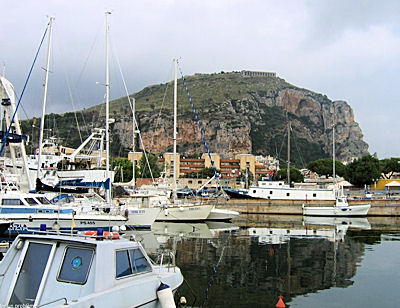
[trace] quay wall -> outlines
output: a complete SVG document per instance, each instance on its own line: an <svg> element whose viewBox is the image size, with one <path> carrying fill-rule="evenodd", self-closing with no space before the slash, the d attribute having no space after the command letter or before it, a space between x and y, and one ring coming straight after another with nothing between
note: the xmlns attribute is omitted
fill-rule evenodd
<svg viewBox="0 0 400 308"><path fill-rule="evenodd" d="M276 200L272 201L260 199L230 199L224 204L217 205L217 208L225 208L236 211L240 213L253 214L271 214L294 215L302 215L302 204L305 203L301 201L283 200ZM351 200L348 204L371 204L371 208L369 211L368 216L400 216L400 200ZM306 204L315 206L322 205L320 206L333 205L334 201L327 201L322 204L320 201L310 201Z"/></svg>

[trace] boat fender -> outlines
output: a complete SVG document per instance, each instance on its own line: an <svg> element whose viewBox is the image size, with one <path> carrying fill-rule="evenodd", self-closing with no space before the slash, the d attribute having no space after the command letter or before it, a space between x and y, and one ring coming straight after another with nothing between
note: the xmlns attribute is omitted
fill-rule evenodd
<svg viewBox="0 0 400 308"><path fill-rule="evenodd" d="M179 207L179 211L182 212L184 211L184 208L183 207Z"/></svg>
<svg viewBox="0 0 400 308"><path fill-rule="evenodd" d="M174 301L174 297L172 291L172 290L169 285L162 283L161 283L157 290L157 296L158 298L162 308L176 308L175 302Z"/></svg>
<svg viewBox="0 0 400 308"><path fill-rule="evenodd" d="M129 216L129 210L127 209L125 209L124 214L124 215L127 219Z"/></svg>
<svg viewBox="0 0 400 308"><path fill-rule="evenodd" d="M183 296L182 296L179 301L179 307L186 307L187 303L187 301L185 297Z"/></svg>
<svg viewBox="0 0 400 308"><path fill-rule="evenodd" d="M168 216L168 209L164 209L164 215L167 216Z"/></svg>

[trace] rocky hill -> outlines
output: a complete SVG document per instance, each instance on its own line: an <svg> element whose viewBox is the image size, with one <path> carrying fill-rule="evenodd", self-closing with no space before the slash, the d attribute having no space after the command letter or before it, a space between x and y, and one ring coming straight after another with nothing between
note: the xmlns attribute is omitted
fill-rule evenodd
<svg viewBox="0 0 400 308"><path fill-rule="evenodd" d="M290 84L278 77L247 77L239 72L221 73L215 74L198 74L186 77L188 88L205 134L205 138L211 151L230 157L238 153L247 153L278 156L284 161L287 155L287 122L291 122L291 159L300 166L315 159L332 156L332 125L336 121L336 157L344 162L354 157L359 157L368 153L368 145L364 142L361 129L355 121L352 108L345 101L331 101L325 96ZM146 150L156 154L172 151L173 113L173 82L150 86L131 96L136 98L136 116ZM178 81L178 152L185 156L197 156L205 151L201 136L182 81ZM112 126L112 148L115 155L125 156L132 144L132 114L126 97L111 102L111 117L115 118L115 122ZM83 110L78 116L81 126L85 128L104 126L104 107L97 106ZM72 146L79 144L77 137L67 126L74 122L72 112L61 115L54 115L61 138L69 140Z"/></svg>

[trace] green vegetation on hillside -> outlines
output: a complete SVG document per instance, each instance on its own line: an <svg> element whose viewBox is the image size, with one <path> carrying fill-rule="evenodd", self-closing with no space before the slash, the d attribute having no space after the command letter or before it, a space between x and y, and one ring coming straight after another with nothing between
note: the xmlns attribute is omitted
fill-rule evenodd
<svg viewBox="0 0 400 308"><path fill-rule="evenodd" d="M249 137L252 146L251 150L253 154L278 156L282 162L286 161L287 153L287 140L286 127L287 119L296 121L298 129L293 129L291 143L291 160L294 166L303 167L309 162L321 158L325 158L329 156L324 150L324 145L301 134L304 127L314 132L321 130L306 116L299 118L292 114L286 112L283 107L273 106L273 101L283 89L300 89L277 77L243 77L239 71L230 73L196 74L185 78L198 115L204 127L213 122L215 131L222 127L216 125L223 122L228 131L236 131L241 130L244 124L250 125ZM105 126L104 120L105 112L104 103L75 113L53 114L47 116L46 128L52 130L50 135L55 136L60 139L62 145L76 148L90 133L92 128ZM173 97L173 82L149 86L130 96L136 99L136 117L140 125L140 131L151 134L156 128L155 118L158 114L162 115L159 123L164 123L163 129L169 126L164 124L172 121ZM111 137L111 152L113 156L126 157L127 153L131 147L127 134L133 134L125 128L132 122L132 114L127 97L122 97L110 102L110 117L115 118L115 123L110 125ZM189 122L195 120L184 88L182 79L178 79L178 118ZM33 119L23 121L23 133L31 135L30 154L37 146L39 119L36 119L36 128L32 128ZM192 155L201 151L201 140L193 140L191 144L187 141L178 143L178 151L183 155ZM317 97L321 105L330 103L329 99L325 96L305 90L308 96ZM219 145L215 140L207 140L207 144L213 144L212 152L221 152ZM218 132L209 130L210 138L216 138ZM164 152L172 149L167 144ZM81 132L81 138L78 129L78 124ZM199 144L198 148L193 146Z"/></svg>

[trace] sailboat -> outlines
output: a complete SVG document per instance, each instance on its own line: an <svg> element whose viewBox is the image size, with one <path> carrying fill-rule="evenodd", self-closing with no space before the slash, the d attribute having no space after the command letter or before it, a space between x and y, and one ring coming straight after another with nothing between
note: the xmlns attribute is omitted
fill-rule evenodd
<svg viewBox="0 0 400 308"><path fill-rule="evenodd" d="M99 308L114 307L118 308L135 307L175 307L173 293L183 282L183 277L179 268L175 266L175 256L171 255L170 261L166 263L163 255L160 256L161 263L157 265L152 262L140 243L132 237L124 238L115 232L105 232L101 229L76 235L57 232L47 233L44 225L37 234L19 235L15 240L0 264L0 307L66 307L95 307ZM107 17L110 13L106 11L106 41L108 41L108 28ZM107 79L107 89L109 84ZM108 92L106 96L108 102Z"/></svg>
<svg viewBox="0 0 400 308"><path fill-rule="evenodd" d="M177 145L177 82L178 60L174 59L174 106L174 120L173 143L173 187L172 198L173 202L163 205L163 209L157 217L155 221L202 221L206 220L214 206L209 204L202 204L188 203L182 202L177 199L177 161L176 157Z"/></svg>
<svg viewBox="0 0 400 308"><path fill-rule="evenodd" d="M303 215L308 216L366 216L371 206L370 204L355 204L349 205L346 197L343 192L343 185L339 191L336 190L336 185L335 162L335 125L333 125L333 131L332 135L333 143L333 170L334 188L336 199L334 205L330 206L306 206L304 203L302 206L303 211Z"/></svg>
<svg viewBox="0 0 400 308"><path fill-rule="evenodd" d="M86 206L81 204L70 204L63 206L52 204L44 194L30 193L21 191L17 185L9 185L6 178L2 176L3 181L0 190L0 218L13 220L14 224L9 229L9 233L29 233L40 228L41 224L46 224L46 229L48 225L57 230L69 231L84 230L91 230L101 227L107 227L111 229L114 226L119 227L125 224L127 218L114 211L106 213L101 209L93 210L90 205ZM17 107L12 84L2 76L0 86L0 93L2 101L8 102L2 106L6 108L6 122L14 142L18 143L21 151L22 158L26 157L24 145L24 138L20 134L18 119L15 115L17 114ZM47 92L48 77L50 58L50 48L48 48L43 108L42 123L44 118ZM49 47L51 44L53 16L48 23L49 35ZM39 142L39 149L42 148L43 129L44 122L41 126L41 134ZM10 143L10 136L3 135L3 145ZM30 180L28 168L25 168L24 173L27 178L28 184L32 185ZM37 166L41 166L41 151L39 151ZM13 147L10 146L10 153L13 158ZM12 113L14 115L13 119L9 118ZM40 172L40 168L37 169L37 176Z"/></svg>

